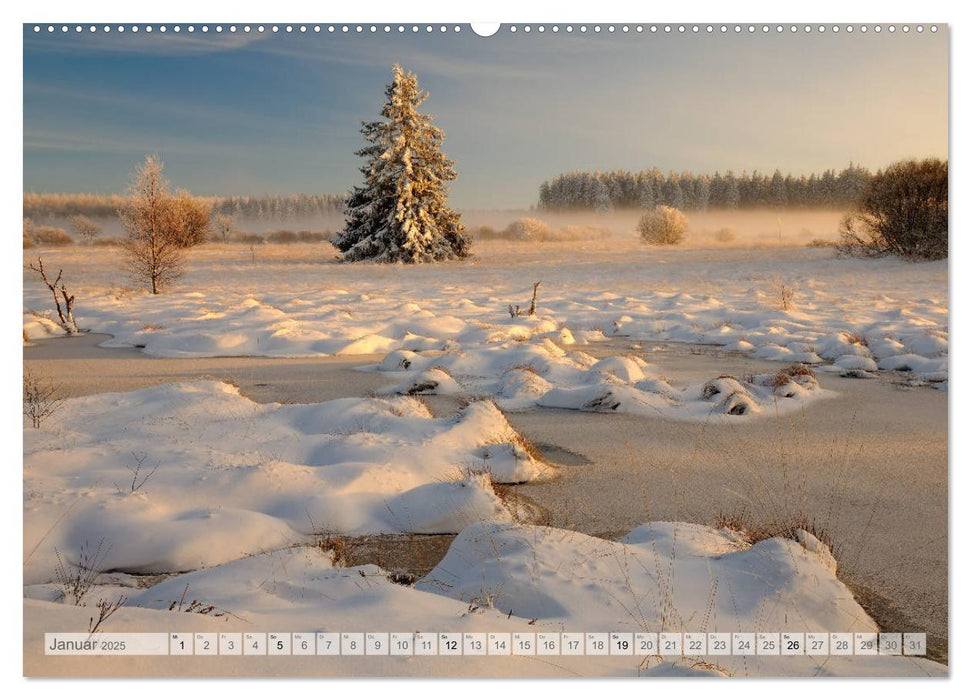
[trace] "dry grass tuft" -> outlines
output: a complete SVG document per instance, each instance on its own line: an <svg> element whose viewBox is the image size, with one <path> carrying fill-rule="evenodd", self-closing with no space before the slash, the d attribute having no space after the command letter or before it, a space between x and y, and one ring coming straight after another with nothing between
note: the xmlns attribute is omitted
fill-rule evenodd
<svg viewBox="0 0 971 700"><path fill-rule="evenodd" d="M778 371L773 378L772 383L772 388L779 388L784 386L797 377L808 377L815 381L816 375L809 366L802 364L793 364Z"/></svg>
<svg viewBox="0 0 971 700"><path fill-rule="evenodd" d="M531 365L527 364L514 364L506 368L503 373L508 373L514 371L520 371L527 372L533 374L537 376L541 376L539 372Z"/></svg>
<svg viewBox="0 0 971 700"><path fill-rule="evenodd" d="M811 248L837 248L839 244L837 241L815 238L817 239L813 239L806 244L806 247Z"/></svg>
<svg viewBox="0 0 971 700"><path fill-rule="evenodd" d="M722 390L717 380L728 379L738 382L739 381L734 375L726 374L721 374L713 380L710 380L703 385L702 392L702 398L707 400L720 393Z"/></svg>
<svg viewBox="0 0 971 700"><path fill-rule="evenodd" d="M347 566L349 560L353 553L353 547L346 538L340 535L328 535L317 541L316 546L326 553L329 553L332 566L339 568L343 568Z"/></svg>
<svg viewBox="0 0 971 700"><path fill-rule="evenodd" d="M65 562L58 549L54 548L56 563L54 571L54 579L61 590L63 599L71 601L74 606L82 606L85 597L101 572L100 568L110 547L105 548L105 539L101 539L93 551L87 542L81 545L77 564Z"/></svg>
<svg viewBox="0 0 971 700"><path fill-rule="evenodd" d="M712 524L713 528L730 530L741 536L744 541L753 545L759 542L777 537L798 541L798 531L802 530L812 535L828 547L835 558L839 559L839 547L833 541L826 527L807 514L794 514L772 517L756 517L749 510L743 510L729 513L721 512L717 514Z"/></svg>

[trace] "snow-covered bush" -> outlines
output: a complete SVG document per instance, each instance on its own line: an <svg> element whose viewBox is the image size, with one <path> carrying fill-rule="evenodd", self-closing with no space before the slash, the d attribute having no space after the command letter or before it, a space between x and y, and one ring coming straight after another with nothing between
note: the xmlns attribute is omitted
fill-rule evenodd
<svg viewBox="0 0 971 700"><path fill-rule="evenodd" d="M684 238L687 230L687 219L681 211L675 208L666 206L659 206L643 215L638 222L637 229L643 242L652 245L674 245L681 242Z"/></svg>
<svg viewBox="0 0 971 700"><path fill-rule="evenodd" d="M505 230L505 238L522 241L541 241L549 239L551 235L550 227L543 221L539 219L531 217L524 217L510 223Z"/></svg>

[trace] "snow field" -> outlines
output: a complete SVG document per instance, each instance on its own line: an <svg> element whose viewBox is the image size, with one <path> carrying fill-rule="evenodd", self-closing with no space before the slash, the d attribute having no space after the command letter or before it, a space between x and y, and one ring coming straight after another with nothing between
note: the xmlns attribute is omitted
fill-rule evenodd
<svg viewBox="0 0 971 700"><path fill-rule="evenodd" d="M380 397L305 405L255 404L224 383L199 382L70 400L38 430L24 429L25 596L32 620L68 619L75 608L57 596L55 549L70 567L103 541L102 573L90 598L124 592L130 600L114 620L122 629L152 615L180 621L186 614L167 610L183 593L260 629L356 629L381 627L438 631L567 631L571 628L722 630L875 630L875 625L838 579L829 550L809 536L749 543L732 533L681 523L647 523L616 543L549 527L520 526L493 484L550 478L555 472L532 457L499 410L553 407L697 420L732 420L792 410L827 394L804 371L713 378L702 384L675 388L644 358L618 356L597 360L582 348L606 337L707 344L760 358L863 378L879 371L908 372L912 381L946 389L948 360L947 264L912 265L891 260L845 261L819 250L645 251L614 241L597 246L485 247L479 262L430 266L335 266L290 259L263 264L224 260L227 250L202 249L184 285L158 297L116 287L117 267L81 249L57 253L83 269L76 314L81 327L114 335L111 346L137 346L159 357L376 355L370 369L388 374L389 386ZM461 533L442 563L414 587L395 585L377 566L335 568L329 554L311 546L316 532ZM945 667L908 657L717 659L717 668L655 666L652 673L841 675L946 673ZM24 331L30 339L56 334L45 289L26 281ZM471 403L452 419L435 419L415 396L426 393L494 397ZM637 673L630 660L582 659L578 669L588 673ZM527 302L532 281L543 279L536 317L509 318L507 305ZM791 309L778 308L773 284L781 276L795 291ZM133 574L180 574L136 591ZM145 484L130 487L137 464Z"/></svg>
<svg viewBox="0 0 971 700"><path fill-rule="evenodd" d="M386 353L396 350L427 351L497 344L546 336L562 345L590 343L607 335L641 340L707 344L773 361L810 364L836 372L871 373L876 369L909 372L913 381L946 387L948 352L947 264L834 259L831 252L798 248L649 251L635 241L522 246L482 243L478 260L412 268L406 265L327 265L318 245L314 262L303 247L294 247L286 257L246 266L230 247L199 250L195 269L182 285L158 296L111 286L119 274L110 252L86 250L50 251L49 260L91 283L78 287L76 316L81 327L115 336L108 346L142 346L147 354L163 357L256 356L286 357ZM25 282L24 329L30 339L53 333L48 291L29 277ZM537 317L510 319L507 305L528 303L532 279L542 280ZM778 297L782 279L792 291L791 307L782 310Z"/></svg>

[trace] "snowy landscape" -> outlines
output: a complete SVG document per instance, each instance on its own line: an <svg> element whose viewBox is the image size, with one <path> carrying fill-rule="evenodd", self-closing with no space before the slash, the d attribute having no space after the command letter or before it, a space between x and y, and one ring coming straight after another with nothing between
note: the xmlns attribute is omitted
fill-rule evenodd
<svg viewBox="0 0 971 700"><path fill-rule="evenodd" d="M23 245L23 553L24 675L599 676L948 676L948 422L949 344L947 161L922 155L822 171L571 170L536 180L516 208L456 205L451 188L468 171L448 155L466 147L423 106L436 104L414 73L388 61L370 90L358 137L354 175L342 172L342 194L244 195L189 192L158 152L142 149L122 195L25 191ZM922 655L844 654L826 647L793 655L691 651L569 655L401 655L221 658L219 669L200 657L54 656L44 654L45 632L470 633L926 633Z"/></svg>
<svg viewBox="0 0 971 700"><path fill-rule="evenodd" d="M101 547L98 575L86 601L127 599L109 629L132 630L164 624L137 611L144 607L182 629L184 613L167 610L189 584L187 599L228 612L213 629L337 630L380 608L382 625L409 630L532 630L539 618L550 629L655 630L876 630L878 626L853 598L826 546L778 537L752 544L731 529L649 520L618 539L590 535L627 528L631 515L601 519L578 532L535 525L565 522L569 513L547 514L541 490L576 473L515 428L520 416L551 410L663 422L688 453L700 435L723 426L735 436L763 424L784 426L857 397L866 385L899 406L928 391L931 421L946 416L947 314L946 264L839 259L828 249L741 246L657 252L620 236L610 244L588 246L580 262L571 244L482 243L474 260L421 268L339 265L321 246L264 246L255 262L245 246L210 244L199 250L181 289L157 296L116 285L117 249L52 249L41 254L91 285L76 287L78 325L99 337L76 352L49 309L48 291L25 276L25 366L55 380L69 397L37 430L25 428L25 592L28 617L49 620L73 605L53 573ZM334 566L334 536L397 535L423 548L421 536L462 533L448 550L466 579L441 585L449 559L410 586L387 581L392 572L370 564ZM804 674L937 673L931 661L831 657L812 660L716 659L717 673ZM531 564L523 574L509 558L475 548L489 523ZM639 661L571 660L578 673L637 673ZM274 367L302 361L310 364L279 389L256 388ZM510 318L508 303L529 303L532 277L542 278L534 317ZM806 490L790 483L792 503L773 516L802 517ZM804 454L792 466L795 480L827 479ZM221 377L193 364L218 357L226 366L263 359ZM556 577L583 561L604 561L581 581ZM781 278L796 291L792 308L783 312L774 298ZM827 493L820 508L871 508ZM596 473L598 446L589 436L584 470ZM272 574L291 593L268 593L260 582ZM346 366L337 389L312 383ZM723 369L742 360L758 370L729 377ZM166 368L162 374L130 363L139 354ZM643 470L632 477L648 493L658 478ZM400 659L368 672L410 673ZM507 672L542 675L556 670L527 664ZM780 581L759 593L748 577ZM620 448L630 423L609 430ZM728 464L739 485L750 477ZM720 506L730 512L738 500L729 495ZM688 574L693 556L705 574ZM677 660L675 673L700 661ZM476 663L468 673L496 672ZM813 374L786 374L796 364ZM528 498L509 497L531 484ZM634 568L638 583L622 583ZM878 280L893 276L892 290Z"/></svg>

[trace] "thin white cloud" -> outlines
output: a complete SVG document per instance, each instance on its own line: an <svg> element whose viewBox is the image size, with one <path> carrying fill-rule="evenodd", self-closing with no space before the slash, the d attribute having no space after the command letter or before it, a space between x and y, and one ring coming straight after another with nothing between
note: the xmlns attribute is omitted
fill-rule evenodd
<svg viewBox="0 0 971 700"><path fill-rule="evenodd" d="M120 33L113 29L110 33L99 32L74 34L47 33L31 34L25 37L24 46L25 53L35 50L44 52L71 53L127 54L169 56L200 55L239 50L246 48L265 40L267 36L256 33L224 32L217 34L211 31L204 34L198 31L189 33L184 30L177 34L170 31L163 34L158 32Z"/></svg>
<svg viewBox="0 0 971 700"><path fill-rule="evenodd" d="M448 51L444 45L440 50L424 49L405 43L400 37L359 37L352 40L343 37L334 38L328 37L299 38L300 43L290 42L285 38L248 47L261 53L281 57L332 64L391 69L391 65L396 62L406 68L422 74L430 73L443 76L466 78L483 78L526 81L540 79L544 73L523 61L507 61L500 55L493 61L485 63L479 58L468 58L455 51ZM312 40L320 43L308 44Z"/></svg>
<svg viewBox="0 0 971 700"><path fill-rule="evenodd" d="M110 133L76 132L37 129L26 127L24 134L24 150L38 150L101 153L111 152L143 154L161 150L160 145L165 145L164 151L190 154L209 153L218 155L226 153L227 148L205 141L180 138L150 138L134 134L121 134L114 130Z"/></svg>
<svg viewBox="0 0 971 700"><path fill-rule="evenodd" d="M286 129L291 131L307 131L307 123L298 115L264 115L255 110L244 110L218 106L210 102L202 103L198 100L169 98L163 99L148 99L142 94L136 98L126 93L110 92L59 85L41 83L33 81L24 85L25 100L38 98L64 104L86 104L104 108L155 117L163 116L175 119L186 119L196 123L218 124L232 124L234 130L246 129L264 132L280 131ZM313 136L334 138L344 135L342 131L332 126L314 124ZM78 130L83 131L89 124L76 122ZM356 118L348 114L346 121L351 124L356 124ZM335 110L329 110L330 115L334 116Z"/></svg>

